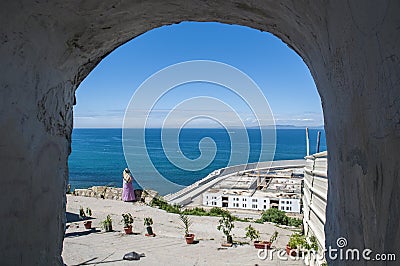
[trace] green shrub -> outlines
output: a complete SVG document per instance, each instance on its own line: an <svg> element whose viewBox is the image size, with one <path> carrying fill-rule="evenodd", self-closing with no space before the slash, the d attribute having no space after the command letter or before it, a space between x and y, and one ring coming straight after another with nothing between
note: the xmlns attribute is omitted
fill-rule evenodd
<svg viewBox="0 0 400 266"><path fill-rule="evenodd" d="M310 249L317 251L318 251L319 248L318 244L317 239L313 234L310 238Z"/></svg>
<svg viewBox="0 0 400 266"><path fill-rule="evenodd" d="M302 247L304 247L308 249L309 247L307 242L305 236L298 233L293 233L295 234L292 234L289 240L288 245L290 248L294 249Z"/></svg>
<svg viewBox="0 0 400 266"><path fill-rule="evenodd" d="M208 211L203 208L199 207L197 207L190 209L186 209L182 211L181 212L181 207L178 205L172 205L165 201L163 198L159 197L154 197L150 203L151 208L152 207L158 207L158 208L170 213L178 213L176 214L182 213L186 215L205 216L226 216L230 215L230 212L221 208L217 207L212 208ZM234 221L250 222L248 218L239 218L235 216L231 216Z"/></svg>
<svg viewBox="0 0 400 266"><path fill-rule="evenodd" d="M229 211L222 209L218 207L213 207L213 208L209 210L209 215L212 216L218 216L229 215L230 213Z"/></svg>
<svg viewBox="0 0 400 266"><path fill-rule="evenodd" d="M253 222L257 223L262 224L264 223L264 221L261 217L260 219L257 219Z"/></svg>
<svg viewBox="0 0 400 266"><path fill-rule="evenodd" d="M202 208L198 207L196 207L192 209L187 209L182 212L183 214L190 215L203 216L207 216L208 214L206 210Z"/></svg>
<svg viewBox="0 0 400 266"><path fill-rule="evenodd" d="M300 219L296 218L292 218L288 217L288 223L287 225L291 226L300 227L303 223L304 222Z"/></svg>
<svg viewBox="0 0 400 266"><path fill-rule="evenodd" d="M235 217L233 217L235 221L246 222L250 222L253 221L249 218L248 217L242 218L234 216Z"/></svg>
<svg viewBox="0 0 400 266"><path fill-rule="evenodd" d="M186 215L205 216L219 216L230 215L230 212L226 210L222 209L218 207L214 207L212 208L208 211L203 208L199 207L196 207L192 209L186 209L182 211L182 213ZM150 206L155 207L157 207L170 213L181 213L181 208L179 205L172 205L168 203L163 199L160 197L154 197L150 203ZM235 217L233 217L234 220L243 221L248 221L248 219L246 218L242 219Z"/></svg>
<svg viewBox="0 0 400 266"><path fill-rule="evenodd" d="M292 226L299 227L303 224L301 219L288 217L284 211L279 210L275 208L271 208L266 211L263 212L261 218L258 220L256 220L257 223L270 222L282 225L287 225Z"/></svg>
<svg viewBox="0 0 400 266"><path fill-rule="evenodd" d="M278 224L287 225L288 223L288 217L287 217L285 212L277 209L275 208L271 208L266 211L263 212L261 218L264 222L272 222Z"/></svg>
<svg viewBox="0 0 400 266"><path fill-rule="evenodd" d="M167 203L166 201L159 197L154 197L150 203L150 206L154 207L157 206L161 209L166 211L170 213L180 213L180 206L178 205L172 205Z"/></svg>

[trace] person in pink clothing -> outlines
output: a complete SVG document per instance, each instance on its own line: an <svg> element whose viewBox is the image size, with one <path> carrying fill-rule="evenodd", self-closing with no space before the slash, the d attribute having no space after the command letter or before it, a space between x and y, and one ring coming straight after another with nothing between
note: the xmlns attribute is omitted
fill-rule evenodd
<svg viewBox="0 0 400 266"><path fill-rule="evenodd" d="M134 192L133 183L132 185L133 178L128 168L125 168L124 172L123 170L123 187L122 200L126 202L135 201L135 196Z"/></svg>

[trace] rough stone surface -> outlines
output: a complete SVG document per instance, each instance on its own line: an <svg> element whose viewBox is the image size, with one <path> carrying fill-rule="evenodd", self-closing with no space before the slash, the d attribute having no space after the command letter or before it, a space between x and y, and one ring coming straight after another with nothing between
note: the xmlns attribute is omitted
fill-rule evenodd
<svg viewBox="0 0 400 266"><path fill-rule="evenodd" d="M122 188L118 188L102 186L96 186L86 189L75 189L72 194L76 196L93 197L97 198L110 199L122 200Z"/></svg>
<svg viewBox="0 0 400 266"><path fill-rule="evenodd" d="M95 186L85 189L75 189L72 193L73 195L78 196L90 197L108 199L118 200L122 200L122 195L123 189L114 187L102 186ZM137 189L134 190L136 201L142 201L149 203L154 197L158 195L158 192L151 190L145 190Z"/></svg>
<svg viewBox="0 0 400 266"><path fill-rule="evenodd" d="M400 217L399 180L400 119L400 2L387 0L321 1L274 0L262 1L163 1L159 0L139 1L120 0L102 1L93 0L81 1L28 1L17 0L0 2L0 74L0 123L2 128L0 132L1 205L0 214L2 218L0 252L3 265L61 265L62 244L64 233L65 187L68 174L67 161L70 148L74 94L76 88L98 62L118 46L147 31L160 26L187 20L200 21L211 21L248 26L275 34L299 54L308 66L315 81L322 101L329 154L329 184L326 232L326 245L334 245L338 236L347 237L350 247L369 248L379 252L395 252L400 258L400 229L398 222ZM356 262L334 261L330 264L352 264Z"/></svg>

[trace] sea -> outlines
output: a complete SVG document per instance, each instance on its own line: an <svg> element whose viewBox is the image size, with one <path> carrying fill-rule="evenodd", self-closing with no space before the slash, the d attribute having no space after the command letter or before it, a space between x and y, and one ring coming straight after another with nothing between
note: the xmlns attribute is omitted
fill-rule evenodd
<svg viewBox="0 0 400 266"><path fill-rule="evenodd" d="M79 188L86 188L94 186L109 186L122 187L122 172L127 166L123 148L122 129L88 129L74 128L72 136L72 152L69 157L69 183L72 189ZM178 167L169 160L164 149L167 145L162 144L161 129L155 128L147 128L144 134L147 154L158 172L166 178L183 186L189 185L205 177L214 170L229 166L229 159L232 152L241 152L240 150L232 151L229 134L234 133L221 128L205 129L183 128L179 135L179 153L192 160L200 156L199 142L204 138L210 138L214 141L216 150L214 159L204 168L192 172ZM273 160L303 159L306 154L306 134L304 128L276 129L276 146ZM247 130L248 139L242 141L249 144L248 156L246 160L250 163L259 161L261 146L260 130L250 128L237 130ZM310 129L309 133L311 154L316 152L318 130L321 132L320 147L319 151L326 151L325 133L323 129ZM141 179L153 174L150 170L141 169ZM135 187L141 187L135 181ZM140 166L140 161L136 164Z"/></svg>

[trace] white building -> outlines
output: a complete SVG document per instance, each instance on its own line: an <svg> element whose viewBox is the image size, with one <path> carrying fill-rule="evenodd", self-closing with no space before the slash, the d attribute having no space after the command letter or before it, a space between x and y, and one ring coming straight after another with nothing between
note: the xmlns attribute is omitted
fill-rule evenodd
<svg viewBox="0 0 400 266"><path fill-rule="evenodd" d="M213 207L224 207L234 209L257 210L266 210L272 207L274 207L286 212L300 213L301 209L300 202L300 197L297 195L290 195L278 194L256 190L257 191L246 190L224 189L211 189L204 193L203 194L203 205Z"/></svg>
<svg viewBox="0 0 400 266"><path fill-rule="evenodd" d="M278 209L286 212L299 213L301 212L301 203L300 199L296 198L283 198L279 199L279 205Z"/></svg>

